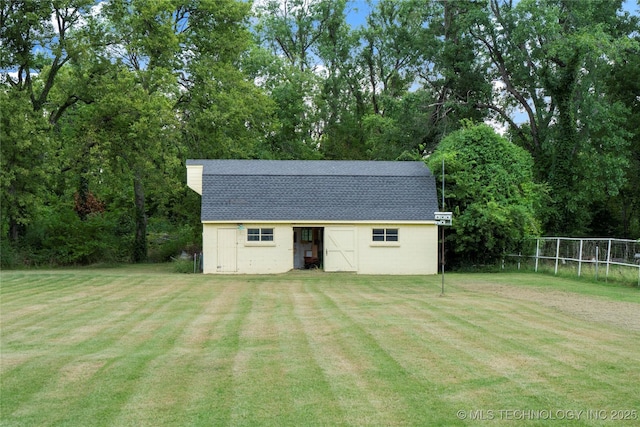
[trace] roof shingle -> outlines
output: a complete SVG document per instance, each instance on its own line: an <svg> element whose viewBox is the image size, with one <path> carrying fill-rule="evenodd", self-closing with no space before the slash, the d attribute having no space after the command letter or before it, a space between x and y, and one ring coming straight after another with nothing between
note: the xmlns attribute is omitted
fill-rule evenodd
<svg viewBox="0 0 640 427"><path fill-rule="evenodd" d="M288 161L266 160L189 160L186 165L203 165L202 189L202 221L425 221L434 219L434 212L438 210L435 180L428 168L421 162L341 161Z"/></svg>

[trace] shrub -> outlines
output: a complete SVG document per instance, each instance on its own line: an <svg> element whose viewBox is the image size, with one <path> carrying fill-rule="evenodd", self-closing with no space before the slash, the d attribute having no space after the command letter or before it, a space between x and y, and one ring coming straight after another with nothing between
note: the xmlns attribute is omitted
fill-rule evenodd
<svg viewBox="0 0 640 427"><path fill-rule="evenodd" d="M83 265L101 262L118 262L126 259L128 255L126 238L122 240L120 226L122 221L116 214L107 212L87 215L85 220L81 220L72 206L58 205L54 207L43 207L25 237L24 244L27 260L31 263L53 265Z"/></svg>
<svg viewBox="0 0 640 427"><path fill-rule="evenodd" d="M537 216L545 188L533 182L533 161L529 153L498 135L489 125L466 122L461 129L448 135L427 162L434 174L442 181L441 164L445 160L446 175L445 204L441 209L454 212L453 226L447 232L447 242L451 242L448 257L455 265L474 264L492 264L498 261L505 252L516 253L525 239L539 234L539 222Z"/></svg>

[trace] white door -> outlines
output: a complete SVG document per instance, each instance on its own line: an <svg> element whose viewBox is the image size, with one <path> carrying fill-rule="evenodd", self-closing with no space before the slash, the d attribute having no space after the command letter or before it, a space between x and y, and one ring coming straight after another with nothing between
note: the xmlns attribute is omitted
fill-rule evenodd
<svg viewBox="0 0 640 427"><path fill-rule="evenodd" d="M222 228L217 230L217 248L216 271L221 273L228 272L237 272L237 232L235 228Z"/></svg>
<svg viewBox="0 0 640 427"><path fill-rule="evenodd" d="M338 227L331 228L326 226L324 240L325 248L324 267L325 271L357 271L356 254L356 230L352 228Z"/></svg>

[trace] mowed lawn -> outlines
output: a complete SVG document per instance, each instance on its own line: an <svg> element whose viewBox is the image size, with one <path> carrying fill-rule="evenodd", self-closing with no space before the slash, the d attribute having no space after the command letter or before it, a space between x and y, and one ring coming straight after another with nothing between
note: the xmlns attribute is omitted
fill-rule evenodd
<svg viewBox="0 0 640 427"><path fill-rule="evenodd" d="M596 284L533 274L447 274L445 296L440 296L440 277L403 277L363 276L305 271L271 276L214 276L176 274L164 265L125 268L2 272L0 276L1 342L1 422L2 426L175 426L270 425L275 426L352 425L393 426L516 425L640 425L640 289Z"/></svg>

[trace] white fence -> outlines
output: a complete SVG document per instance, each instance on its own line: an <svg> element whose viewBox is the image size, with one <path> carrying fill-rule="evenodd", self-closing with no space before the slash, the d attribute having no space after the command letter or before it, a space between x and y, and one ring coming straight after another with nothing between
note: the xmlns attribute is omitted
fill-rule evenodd
<svg viewBox="0 0 640 427"><path fill-rule="evenodd" d="M596 280L603 275L607 281L615 267L617 275L622 275L626 278L630 278L632 274L637 274L638 286L640 286L640 240L567 238L563 237L542 237L531 241L524 253L507 255L512 260L517 260L519 270L523 261L533 260L536 273L543 264L547 267L552 266L556 275L559 269L568 266L577 270L577 275L581 277L587 268L591 274L595 274Z"/></svg>

